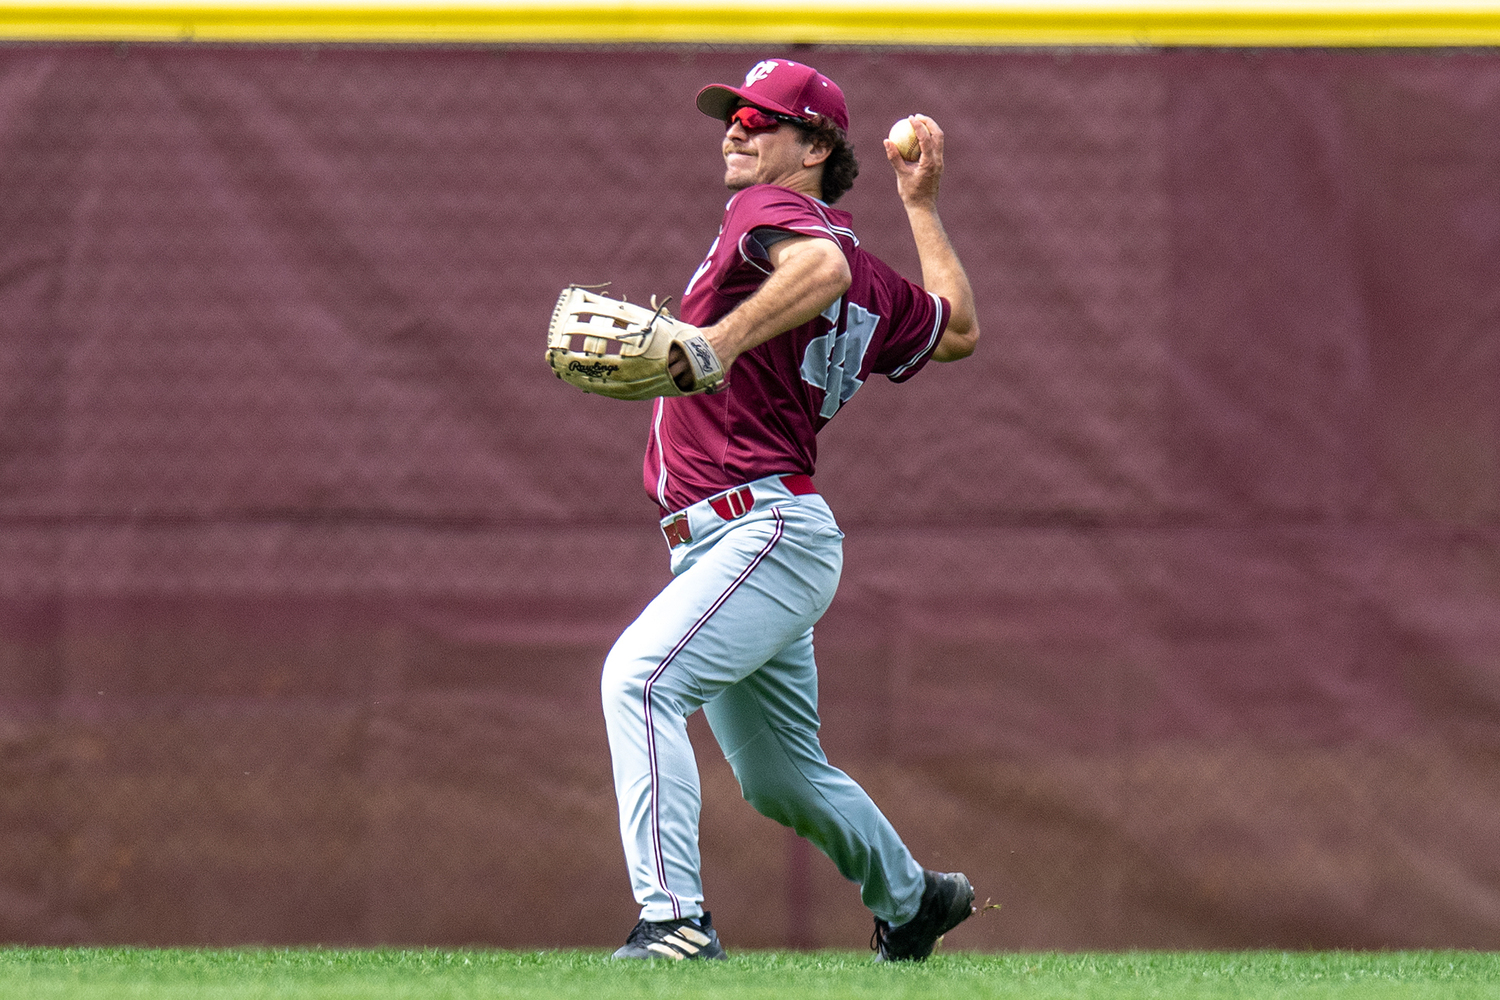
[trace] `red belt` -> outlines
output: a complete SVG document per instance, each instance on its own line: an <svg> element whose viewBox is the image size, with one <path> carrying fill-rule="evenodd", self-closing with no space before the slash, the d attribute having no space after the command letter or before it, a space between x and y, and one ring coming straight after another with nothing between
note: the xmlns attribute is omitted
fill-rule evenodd
<svg viewBox="0 0 1500 1000"><path fill-rule="evenodd" d="M709 498L707 502L716 514L725 521L734 520L753 509L754 499L751 485L743 485ZM679 513L663 524L661 528L671 548L692 541L687 514ZM803 474L794 474L780 477L780 482L794 496L817 494L816 489L810 476Z"/></svg>
<svg viewBox="0 0 1500 1000"><path fill-rule="evenodd" d="M818 492L810 476L803 474L795 474L781 477L782 484L794 495L814 495Z"/></svg>

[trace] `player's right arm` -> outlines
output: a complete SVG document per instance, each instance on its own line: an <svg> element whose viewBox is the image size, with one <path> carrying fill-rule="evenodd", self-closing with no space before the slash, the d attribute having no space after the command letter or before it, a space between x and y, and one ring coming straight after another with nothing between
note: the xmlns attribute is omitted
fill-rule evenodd
<svg viewBox="0 0 1500 1000"><path fill-rule="evenodd" d="M924 288L947 299L951 307L951 317L932 356L933 360L944 362L962 359L973 353L980 333L972 288L962 265L947 235L937 211L937 197L943 165L943 132L930 117L913 115L913 124L921 149L921 156L916 162L906 161L891 141L884 140L887 157L896 173L898 192L906 209L922 267Z"/></svg>
<svg viewBox="0 0 1500 1000"><path fill-rule="evenodd" d="M726 378L733 361L745 352L817 317L849 289L852 274L839 244L823 237L795 236L775 243L766 251L772 270L758 289L716 323L701 330L725 368ZM686 370L686 361L674 347L669 370L676 379Z"/></svg>
<svg viewBox="0 0 1500 1000"><path fill-rule="evenodd" d="M841 297L851 285L851 273L846 258L837 243L823 237L797 236L777 242L766 251L772 270L760 287L719 321L703 331L727 368L735 357L781 334L809 322Z"/></svg>

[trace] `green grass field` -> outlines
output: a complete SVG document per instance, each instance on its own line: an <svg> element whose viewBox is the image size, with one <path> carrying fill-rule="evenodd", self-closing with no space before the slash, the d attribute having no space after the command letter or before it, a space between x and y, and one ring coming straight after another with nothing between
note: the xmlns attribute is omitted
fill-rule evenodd
<svg viewBox="0 0 1500 1000"><path fill-rule="evenodd" d="M758 998L922 998L1015 997L1031 1000L1203 997L1210 998L1500 998L1500 953L1453 952L1311 953L1289 952L1161 952L985 955L942 952L923 965L879 966L857 952L742 952L723 963L613 963L603 951L561 951L258 949L0 948L0 997L33 1000L320 998L577 998L589 1000L671 997Z"/></svg>

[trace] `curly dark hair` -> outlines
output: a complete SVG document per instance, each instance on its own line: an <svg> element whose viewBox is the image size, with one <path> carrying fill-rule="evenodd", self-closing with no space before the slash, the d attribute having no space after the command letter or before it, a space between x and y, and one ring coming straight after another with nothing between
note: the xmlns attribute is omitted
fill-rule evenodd
<svg viewBox="0 0 1500 1000"><path fill-rule="evenodd" d="M831 205L851 189L859 172L857 159L844 131L828 118L820 116L799 128L815 148L826 148L830 150L830 154L823 164L822 181L822 200Z"/></svg>

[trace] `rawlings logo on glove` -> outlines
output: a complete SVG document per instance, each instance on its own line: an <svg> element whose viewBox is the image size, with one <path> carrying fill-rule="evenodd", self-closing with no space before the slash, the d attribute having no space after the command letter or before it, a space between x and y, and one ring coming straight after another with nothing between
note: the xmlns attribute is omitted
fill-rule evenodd
<svg viewBox="0 0 1500 1000"><path fill-rule="evenodd" d="M557 377L588 392L628 400L713 392L723 387L724 370L722 363L698 328L674 319L664 306L649 308L601 295L579 286L567 286L559 298L549 325L547 360ZM690 386L679 385L668 369L674 345L681 351L689 367L682 377Z"/></svg>

